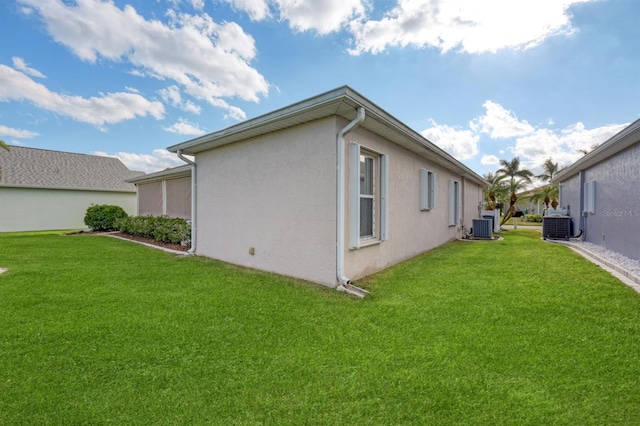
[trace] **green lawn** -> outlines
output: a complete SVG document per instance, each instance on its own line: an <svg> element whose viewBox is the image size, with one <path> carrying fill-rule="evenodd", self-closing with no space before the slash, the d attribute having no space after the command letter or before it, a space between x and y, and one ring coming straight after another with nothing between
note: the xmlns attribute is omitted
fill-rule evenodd
<svg viewBox="0 0 640 426"><path fill-rule="evenodd" d="M359 282L372 293L362 300L318 286L196 257L179 257L132 243L99 236L63 236L40 234L0 234L0 266L9 269L0 280L0 425L77 424L362 425L634 425L640 423L640 295L565 247L542 242L537 231L519 230L503 234L503 242L454 242Z"/></svg>

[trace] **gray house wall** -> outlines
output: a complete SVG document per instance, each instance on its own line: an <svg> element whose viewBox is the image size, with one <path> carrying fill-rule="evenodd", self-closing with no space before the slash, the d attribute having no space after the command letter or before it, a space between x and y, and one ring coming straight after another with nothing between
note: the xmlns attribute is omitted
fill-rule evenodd
<svg viewBox="0 0 640 426"><path fill-rule="evenodd" d="M560 190L559 209L569 209L573 224L574 231L573 233L575 236L580 228L581 230L581 217L582 207L581 203L582 191L582 187L580 181L580 174L576 174L560 184Z"/></svg>
<svg viewBox="0 0 640 426"><path fill-rule="evenodd" d="M600 245L634 259L640 259L640 142L598 164L584 171L584 182L595 181L595 213L588 213L584 220L585 241Z"/></svg>

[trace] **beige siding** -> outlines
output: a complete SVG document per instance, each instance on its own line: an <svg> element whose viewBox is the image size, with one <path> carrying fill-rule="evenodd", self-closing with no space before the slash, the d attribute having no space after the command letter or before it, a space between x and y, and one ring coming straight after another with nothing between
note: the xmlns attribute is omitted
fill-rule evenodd
<svg viewBox="0 0 640 426"><path fill-rule="evenodd" d="M354 280L378 271L438 246L457 237L458 233L455 226L448 226L449 216L449 179L456 179L463 189L462 196L462 212L465 222L478 217L477 207L481 191L478 186L423 158L391 142L363 129L358 129L347 135L347 143L354 142L379 153L388 155L389 165L388 212L388 241L351 250L348 247L348 228L345 237L345 270L347 277ZM420 209L420 168L436 172L435 205L433 209L426 211ZM349 206L348 185L344 202ZM345 156L349 155L348 147L345 147ZM346 211L345 221L349 217Z"/></svg>
<svg viewBox="0 0 640 426"><path fill-rule="evenodd" d="M120 205L130 216L136 213L136 193L131 193L38 189L8 188L3 186L0 190L0 232L47 230L78 229L85 229L84 218L87 208L93 204L99 204Z"/></svg>
<svg viewBox="0 0 640 426"><path fill-rule="evenodd" d="M272 133L253 140L232 144L197 154L197 244L196 253L233 263L301 278L331 286L335 286L336 226L335 118L328 118ZM252 247L255 254L249 254Z"/></svg>

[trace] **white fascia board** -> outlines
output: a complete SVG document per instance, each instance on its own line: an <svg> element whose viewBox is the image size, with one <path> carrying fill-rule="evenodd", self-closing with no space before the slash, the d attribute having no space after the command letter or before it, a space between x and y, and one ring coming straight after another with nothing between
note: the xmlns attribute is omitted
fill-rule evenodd
<svg viewBox="0 0 640 426"><path fill-rule="evenodd" d="M435 162L462 177L482 186L488 186L486 180L414 130L348 86L343 86L336 89L232 126L225 129L174 145L167 148L170 152L181 151L185 154L193 155L199 152L261 135L317 119L332 116L340 116L350 121L356 117L358 108L362 107L367 111L365 121L359 126L387 138L393 142Z"/></svg>

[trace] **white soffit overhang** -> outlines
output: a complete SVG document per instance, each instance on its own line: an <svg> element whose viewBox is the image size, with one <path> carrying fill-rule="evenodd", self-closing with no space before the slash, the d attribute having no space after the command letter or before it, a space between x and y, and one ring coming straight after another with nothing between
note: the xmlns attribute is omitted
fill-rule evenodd
<svg viewBox="0 0 640 426"><path fill-rule="evenodd" d="M339 88L221 130L167 148L171 153L180 150L183 154L192 155L221 146L249 139L312 121L332 116L339 116L349 122L356 118L358 107L364 107L366 111L365 120L360 126L411 151L463 176L481 185L488 185L485 180L444 151L349 87L345 86Z"/></svg>

